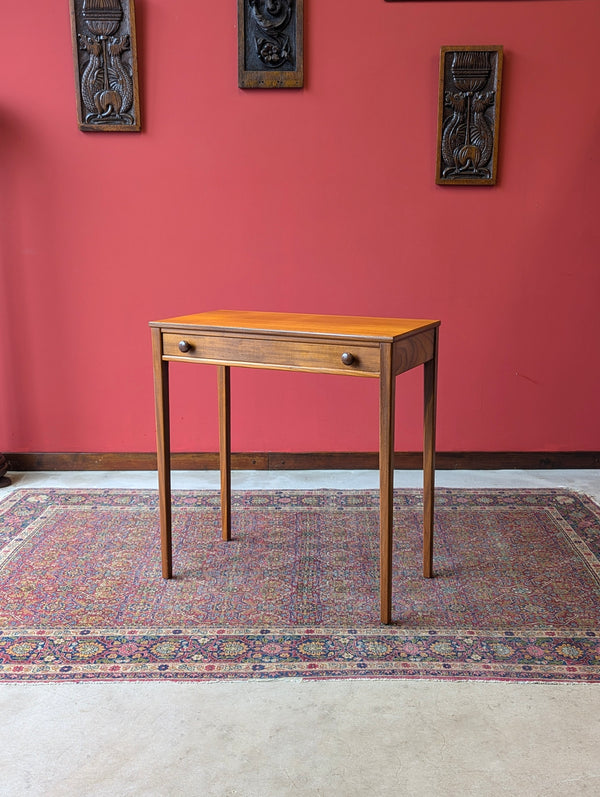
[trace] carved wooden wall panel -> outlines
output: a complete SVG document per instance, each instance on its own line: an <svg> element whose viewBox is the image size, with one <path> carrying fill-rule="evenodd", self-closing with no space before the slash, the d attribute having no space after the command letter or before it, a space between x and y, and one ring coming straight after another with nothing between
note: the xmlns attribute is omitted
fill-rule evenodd
<svg viewBox="0 0 600 797"><path fill-rule="evenodd" d="M442 47L440 61L437 168L436 179L437 184L456 185L495 185L497 177L498 140L503 50L502 46L484 47Z"/></svg>
<svg viewBox="0 0 600 797"><path fill-rule="evenodd" d="M238 0L238 83L240 88L286 88L303 86L303 0Z"/></svg>
<svg viewBox="0 0 600 797"><path fill-rule="evenodd" d="M80 130L93 131L139 131L141 127L139 100L136 40L134 0L70 0L73 49L76 85L78 123Z"/></svg>

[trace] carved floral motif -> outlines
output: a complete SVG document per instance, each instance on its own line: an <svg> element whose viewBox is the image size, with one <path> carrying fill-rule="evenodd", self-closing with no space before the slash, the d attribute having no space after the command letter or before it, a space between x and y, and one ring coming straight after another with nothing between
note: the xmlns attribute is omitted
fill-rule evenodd
<svg viewBox="0 0 600 797"><path fill-rule="evenodd" d="M115 129L140 128L136 103L136 77L134 73L131 28L133 22L130 16L133 7L126 1L126 14L120 0L72 0L75 42L78 52L76 59L80 98L80 124L89 129Z"/></svg>
<svg viewBox="0 0 600 797"><path fill-rule="evenodd" d="M114 36L118 29L123 15L120 0L84 0L82 14L91 36L79 35L80 48L88 52L89 60L81 79L82 98L88 111L85 121L94 124L108 121L126 124L133 124L133 117L128 114L133 102L133 85L131 71L123 63L121 56L129 47L129 36Z"/></svg>
<svg viewBox="0 0 600 797"><path fill-rule="evenodd" d="M299 88L303 86L303 18L304 0L238 0L238 85L242 88Z"/></svg>
<svg viewBox="0 0 600 797"><path fill-rule="evenodd" d="M453 182L481 184L495 182L495 152L497 138L499 85L502 49L498 47L488 50L471 48L453 51L443 47L442 54L441 101L440 118L441 132L438 159L438 182ZM449 59L445 69L445 58Z"/></svg>
<svg viewBox="0 0 600 797"><path fill-rule="evenodd" d="M293 0L248 0L252 18L256 26L258 35L254 37L257 54L264 65L269 68L276 69L281 68L286 62L290 62L292 51L289 37L285 32L292 18L293 6Z"/></svg>

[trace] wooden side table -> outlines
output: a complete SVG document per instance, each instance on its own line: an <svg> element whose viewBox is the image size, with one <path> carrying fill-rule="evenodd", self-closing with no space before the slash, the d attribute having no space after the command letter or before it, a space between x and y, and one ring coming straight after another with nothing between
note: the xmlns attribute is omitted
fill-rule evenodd
<svg viewBox="0 0 600 797"><path fill-rule="evenodd" d="M231 444L230 421L230 366L323 373L378 378L380 385L379 418L380 520L380 606L382 623L391 623L391 580L393 513L394 419L396 375L424 364L424 462L423 575L432 577L437 369L437 346L439 321L232 311L214 311L151 322L153 353L163 578L172 578L169 395L169 362L213 364L217 366L218 384L222 531L224 541L231 538Z"/></svg>

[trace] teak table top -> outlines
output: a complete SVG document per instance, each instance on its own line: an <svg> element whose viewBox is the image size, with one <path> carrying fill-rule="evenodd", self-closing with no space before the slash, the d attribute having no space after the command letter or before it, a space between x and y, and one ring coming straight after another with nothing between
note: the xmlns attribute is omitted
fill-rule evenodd
<svg viewBox="0 0 600 797"><path fill-rule="evenodd" d="M436 320L385 318L264 312L218 310L151 322L149 326L221 331L241 331L258 334L271 334L275 333L283 335L349 338L389 342L439 326L440 322Z"/></svg>

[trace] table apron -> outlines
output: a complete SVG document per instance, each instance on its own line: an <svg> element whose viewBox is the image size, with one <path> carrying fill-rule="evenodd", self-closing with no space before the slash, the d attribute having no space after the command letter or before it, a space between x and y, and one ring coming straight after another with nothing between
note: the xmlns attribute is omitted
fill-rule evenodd
<svg viewBox="0 0 600 797"><path fill-rule="evenodd" d="M162 332L162 360L192 362L272 369L376 377L380 376L382 350L389 351L387 346L378 342L368 343L349 340L318 341L302 339L253 337L233 335L190 334L185 331ZM433 359L435 342L435 330L432 329L394 341L391 347L392 359L392 374L397 375ZM350 365L343 364L342 354L352 354L353 360ZM178 346L184 340L189 350L183 353Z"/></svg>
<svg viewBox="0 0 600 797"><path fill-rule="evenodd" d="M433 359L435 355L435 347L436 329L431 329L394 342L392 350L392 372L394 376L409 370L417 366L425 363Z"/></svg>

